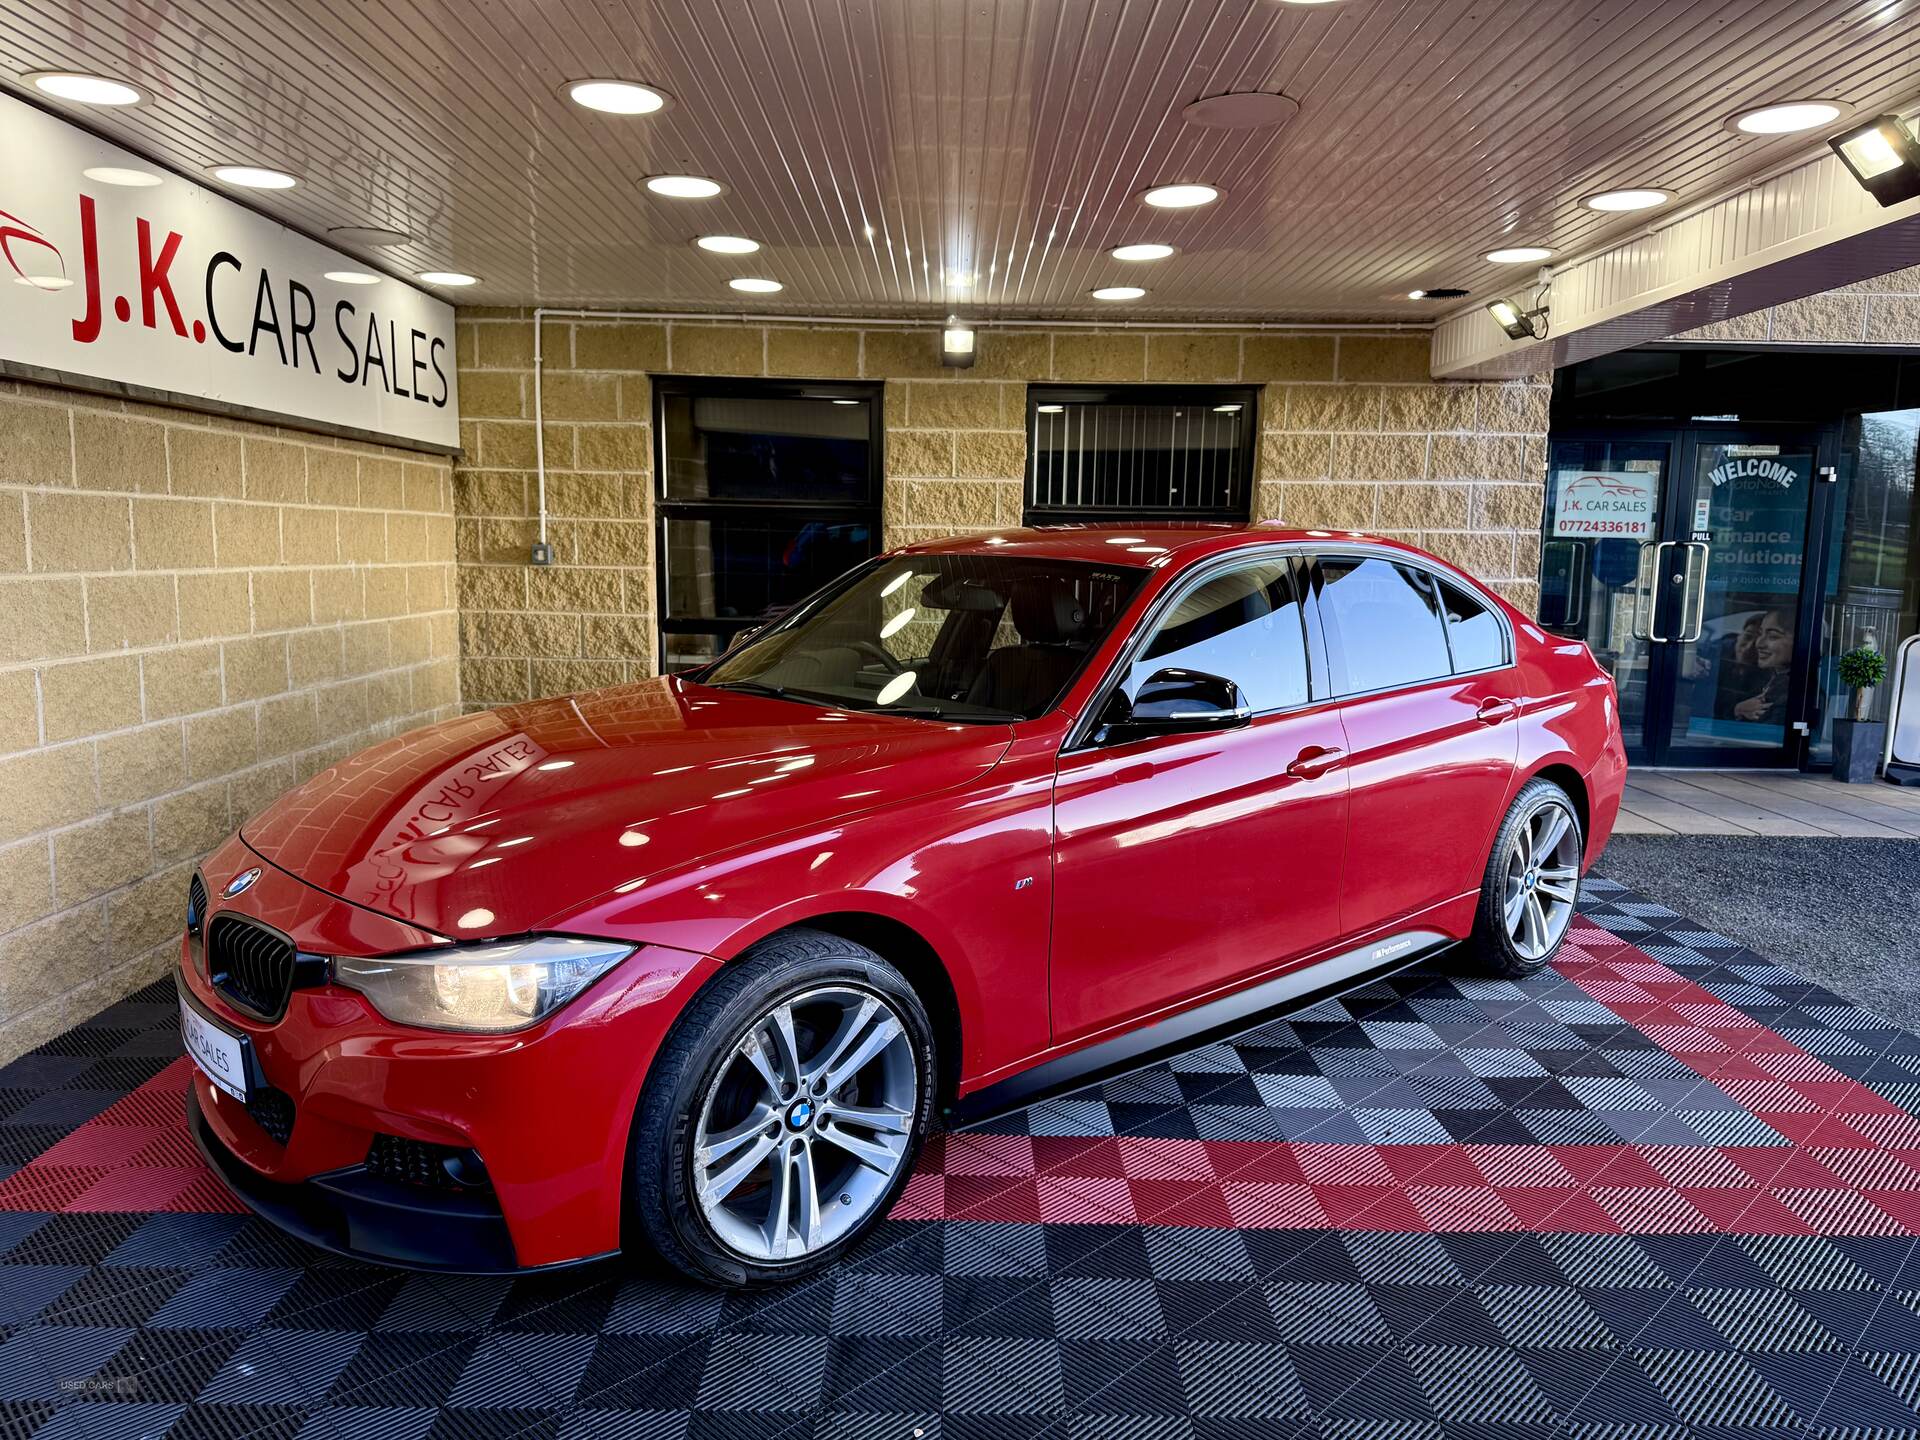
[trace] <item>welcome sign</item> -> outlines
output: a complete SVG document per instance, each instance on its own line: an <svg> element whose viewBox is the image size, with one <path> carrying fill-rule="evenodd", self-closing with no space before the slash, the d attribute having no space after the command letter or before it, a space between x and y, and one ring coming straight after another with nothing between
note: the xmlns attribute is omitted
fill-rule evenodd
<svg viewBox="0 0 1920 1440"><path fill-rule="evenodd" d="M324 272L358 268L353 259L10 96L0 97L0 361L389 438L452 450L459 443L452 306L386 275L372 286L328 281ZM119 171L151 177L139 185L110 183L99 176Z"/></svg>

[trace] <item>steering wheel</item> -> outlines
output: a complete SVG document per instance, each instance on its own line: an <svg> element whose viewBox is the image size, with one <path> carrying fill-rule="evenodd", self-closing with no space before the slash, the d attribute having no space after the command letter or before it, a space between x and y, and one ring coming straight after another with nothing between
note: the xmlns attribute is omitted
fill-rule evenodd
<svg viewBox="0 0 1920 1440"><path fill-rule="evenodd" d="M885 647L874 641L862 639L846 642L848 648L876 662L891 675L897 675L903 672L904 666Z"/></svg>

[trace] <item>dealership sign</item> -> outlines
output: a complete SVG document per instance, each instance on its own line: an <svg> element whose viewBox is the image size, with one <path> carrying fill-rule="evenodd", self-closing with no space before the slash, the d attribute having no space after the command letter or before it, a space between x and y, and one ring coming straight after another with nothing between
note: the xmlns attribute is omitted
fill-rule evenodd
<svg viewBox="0 0 1920 1440"><path fill-rule="evenodd" d="M1555 473L1552 537L1558 538L1610 538L1646 540L1654 534L1659 471L1641 469L1598 471L1567 469Z"/></svg>
<svg viewBox="0 0 1920 1440"><path fill-rule="evenodd" d="M0 361L44 371L409 442L452 448L458 444L452 307L403 282L384 276L373 286L329 281L325 272L358 268L350 258L14 98L0 98L0 311ZM114 184L98 177L115 172L147 176L142 184Z"/></svg>

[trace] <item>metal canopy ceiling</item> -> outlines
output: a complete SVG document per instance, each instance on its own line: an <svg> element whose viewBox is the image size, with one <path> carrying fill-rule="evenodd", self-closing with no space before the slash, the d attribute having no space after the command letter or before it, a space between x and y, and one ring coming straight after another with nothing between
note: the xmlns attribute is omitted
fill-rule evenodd
<svg viewBox="0 0 1920 1440"><path fill-rule="evenodd" d="M406 248L359 253L397 270L456 268L484 277L460 301L767 311L1235 319L1432 320L1407 289L1459 284L1480 295L1522 288L1531 267L1487 265L1479 255L1499 245L1548 244L1567 255L1632 231L1648 217L1599 216L1578 203L1596 190L1655 185L1699 201L1806 153L1822 136L1742 137L1724 127L1733 112L1789 98L1840 98L1864 110L1909 107L1920 94L1920 3L1908 0L1349 0L1310 6L1255 0L503 0L482 4L406 0L37 0L0 9L0 82L29 95L20 73L55 67L131 79L152 97L132 110L52 106L183 171L239 160L297 173L300 187L246 198L314 234L349 225L397 226L416 237ZM1302 108L1279 130L1199 129L1179 113L1193 99L1246 88L1286 93ZM673 105L651 117L609 117L573 106L559 87L586 77L634 78L669 92ZM1198 211L1156 212L1134 198L1148 184L1213 182L1226 198ZM639 186L646 174L691 171L723 180L727 193L701 203L658 199ZM1109 246L1151 239L1180 247L1174 259L1129 266L1106 257ZM760 239L759 256L711 257L689 243L715 231ZM1144 302L1104 305L1086 292L1115 282L1147 286ZM784 281L778 296L740 296L725 281L749 273Z"/></svg>

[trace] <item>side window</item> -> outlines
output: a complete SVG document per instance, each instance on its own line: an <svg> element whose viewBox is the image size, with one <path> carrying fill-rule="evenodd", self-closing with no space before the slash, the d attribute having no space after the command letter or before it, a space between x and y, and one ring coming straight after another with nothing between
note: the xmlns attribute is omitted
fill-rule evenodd
<svg viewBox="0 0 1920 1440"><path fill-rule="evenodd" d="M1504 631L1498 618L1480 601L1445 581L1439 581L1455 672L1466 672L1499 667L1507 662L1507 653Z"/></svg>
<svg viewBox="0 0 1920 1440"><path fill-rule="evenodd" d="M1179 600L1134 661L1122 686L1130 701L1150 675L1169 666L1200 671L1235 681L1256 713L1306 703L1309 698L1306 655L1300 607L1289 562L1283 557L1236 569L1206 581Z"/></svg>
<svg viewBox="0 0 1920 1440"><path fill-rule="evenodd" d="M1451 669L1446 635L1432 585L1417 571L1376 557L1330 556L1321 558L1320 612L1335 693L1350 694L1413 684L1448 675Z"/></svg>

